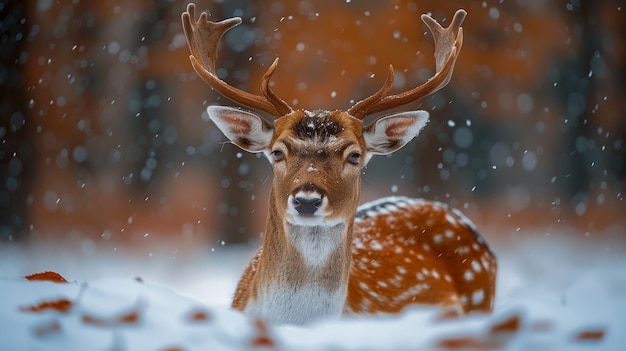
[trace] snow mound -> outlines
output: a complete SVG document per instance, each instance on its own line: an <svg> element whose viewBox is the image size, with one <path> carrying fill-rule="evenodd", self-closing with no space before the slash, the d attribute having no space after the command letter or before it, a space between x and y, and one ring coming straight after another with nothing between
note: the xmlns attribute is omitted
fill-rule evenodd
<svg viewBox="0 0 626 351"><path fill-rule="evenodd" d="M261 321L253 320L220 304L207 304L183 295L167 287L127 278L106 278L83 282L52 279L50 273L42 275L41 279L11 278L0 279L0 325L0 350L234 350L257 349L312 350L416 350L429 349L452 350L464 349L495 350L618 350L626 344L626 335L623 328L626 320L626 291L621 270L610 272L588 272L560 294L543 291L525 291L523 295L508 294L500 301L493 314L450 318L440 311L423 308L409 309L400 315L360 316L322 322L307 327L269 326Z"/></svg>

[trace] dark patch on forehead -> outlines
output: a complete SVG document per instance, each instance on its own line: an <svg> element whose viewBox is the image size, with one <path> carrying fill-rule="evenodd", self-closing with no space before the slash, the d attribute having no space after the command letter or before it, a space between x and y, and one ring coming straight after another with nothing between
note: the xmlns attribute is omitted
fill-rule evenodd
<svg viewBox="0 0 626 351"><path fill-rule="evenodd" d="M306 111L306 116L299 121L294 126L294 132L296 136L302 139L316 139L320 141L327 141L330 137L335 137L343 130L343 126L326 111L320 111L310 112Z"/></svg>

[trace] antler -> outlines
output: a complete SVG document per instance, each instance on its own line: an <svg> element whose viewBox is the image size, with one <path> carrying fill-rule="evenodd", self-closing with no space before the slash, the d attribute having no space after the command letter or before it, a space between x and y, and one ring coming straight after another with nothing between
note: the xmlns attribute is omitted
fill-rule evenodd
<svg viewBox="0 0 626 351"><path fill-rule="evenodd" d="M371 114L387 110L416 101L437 91L445 86L450 80L453 72L454 66L462 45L463 39L463 34L461 25L467 13L463 9L458 9L455 14L450 25L445 29L435 20L431 17L424 14L421 18L433 35L435 44L436 74L425 83L420 86L406 92L399 94L386 96L392 86L394 78L394 70L392 65L389 66L389 70L387 78L382 87L373 95L357 103L348 110L349 114L356 118L361 119Z"/></svg>
<svg viewBox="0 0 626 351"><path fill-rule="evenodd" d="M206 83L220 94L233 101L249 107L267 112L278 118L293 111L291 107L274 93L269 87L269 81L278 63L278 57L267 70L262 79L261 89L263 96L251 94L233 87L217 77L215 66L217 55L217 46L224 33L228 30L241 23L241 19L237 17L218 22L209 21L207 13L203 12L195 23L195 4L191 2L181 17L183 28L191 54L190 59L192 66L197 73Z"/></svg>

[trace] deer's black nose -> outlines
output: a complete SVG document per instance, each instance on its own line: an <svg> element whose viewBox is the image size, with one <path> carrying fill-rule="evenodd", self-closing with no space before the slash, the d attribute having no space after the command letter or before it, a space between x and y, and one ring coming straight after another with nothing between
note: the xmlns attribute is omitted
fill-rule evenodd
<svg viewBox="0 0 626 351"><path fill-rule="evenodd" d="M299 215L308 216L313 215L322 204L322 198L318 197L308 198L299 197L295 197L293 200L293 206L297 211Z"/></svg>

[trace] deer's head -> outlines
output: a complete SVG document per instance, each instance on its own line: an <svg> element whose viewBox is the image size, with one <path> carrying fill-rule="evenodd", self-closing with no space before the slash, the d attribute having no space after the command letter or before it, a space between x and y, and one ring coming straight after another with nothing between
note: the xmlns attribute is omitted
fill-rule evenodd
<svg viewBox="0 0 626 351"><path fill-rule="evenodd" d="M190 60L195 70L209 86L222 95L242 105L269 113L275 118L272 123L257 114L231 107L209 106L208 114L225 136L242 149L254 153L263 152L273 165L274 175L271 199L278 208L277 215L290 224L309 226L331 226L353 217L359 199L361 170L373 155L392 153L414 138L427 123L428 115L427 111L409 111L383 116L367 125L362 124L364 117L418 100L442 88L449 82L463 40L461 24L466 14L463 10L457 11L449 27L443 28L431 17L423 15L422 19L433 34L435 41L436 74L423 85L397 95L387 95L392 86L394 71L391 65L386 82L375 94L357 103L347 111L322 111L295 110L269 88L269 82L278 62L277 58L262 78L261 95L255 95L232 87L217 77L215 67L218 42L227 30L241 23L241 19L234 18L212 23L204 11L195 22L195 4L190 4L182 17L183 27L191 53Z"/></svg>

